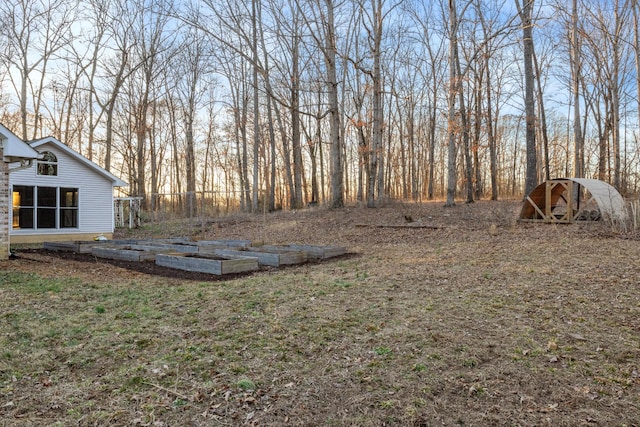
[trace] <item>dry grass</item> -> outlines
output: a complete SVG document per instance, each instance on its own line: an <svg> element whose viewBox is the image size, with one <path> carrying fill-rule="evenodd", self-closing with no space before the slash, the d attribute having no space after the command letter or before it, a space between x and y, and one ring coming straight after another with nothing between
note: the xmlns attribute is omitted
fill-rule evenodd
<svg viewBox="0 0 640 427"><path fill-rule="evenodd" d="M445 209L441 203L389 205L378 209L351 208L333 211L319 209L227 218L196 226L157 225L134 231L137 235L251 239L277 243L342 244L353 254L333 262L313 263L215 282L154 276L95 261L62 260L48 253L24 253L20 259L0 263L0 426L52 425L227 426L235 425L356 426L506 425L513 426L636 425L640 417L640 292L638 288L640 247L636 241L612 234L606 223L560 226L515 224L519 204L514 202L480 203ZM369 228L362 225L402 225L410 215L413 225L429 225L437 228Z"/></svg>

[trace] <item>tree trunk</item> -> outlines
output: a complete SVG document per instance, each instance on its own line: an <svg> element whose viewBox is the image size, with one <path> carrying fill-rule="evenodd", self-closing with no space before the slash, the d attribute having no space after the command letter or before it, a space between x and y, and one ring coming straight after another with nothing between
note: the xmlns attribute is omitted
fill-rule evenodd
<svg viewBox="0 0 640 427"><path fill-rule="evenodd" d="M302 193L302 170L303 164L301 144L300 122L299 111L300 107L299 96L299 81L300 77L299 68L299 59L298 38L295 34L292 43L292 51L291 64L292 68L290 93L291 99L291 105L290 110L291 114L293 162L294 192L291 202L291 207L295 209L302 207L303 200Z"/></svg>
<svg viewBox="0 0 640 427"><path fill-rule="evenodd" d="M427 197L429 201L434 199L435 186L434 182L436 161L435 160L436 130L436 124L438 111L437 100L437 78L434 72L432 91L433 89L433 97L431 103L431 107L429 111L428 132L428 150L429 154L428 163L428 178Z"/></svg>
<svg viewBox="0 0 640 427"><path fill-rule="evenodd" d="M343 152L342 142L340 132L340 122L338 98L338 87L336 63L336 39L334 15L334 5L333 0L324 0L327 7L327 15L324 53L327 70L327 83L330 121L331 159L331 168L330 172L331 180L331 201L330 206L333 208L340 208L344 206L344 177L342 156Z"/></svg>
<svg viewBox="0 0 640 427"><path fill-rule="evenodd" d="M581 55L578 34L578 21L577 0L572 0L571 33L571 59L570 61L574 109L573 113L574 153L574 177L580 178L584 177L584 140L581 127L580 89L581 71Z"/></svg>
<svg viewBox="0 0 640 427"><path fill-rule="evenodd" d="M458 123L456 111L456 98L459 87L457 68L458 49L457 30L458 26L457 19L456 0L449 0L449 31L450 35L449 54L449 82L448 105L448 139L447 162L447 183L446 200L445 207L455 206L456 180L457 175L456 166L456 159L457 153L456 146L458 130Z"/></svg>
<svg viewBox="0 0 640 427"><path fill-rule="evenodd" d="M636 91L637 110L638 118L638 123L640 123L640 30L640 26L639 7L638 0L633 0L632 8L633 14L633 36L634 52L636 79L635 77Z"/></svg>
<svg viewBox="0 0 640 427"><path fill-rule="evenodd" d="M621 186L621 161L620 138L620 85L619 81L621 56L620 53L620 39L623 27L623 20L620 15L619 6L619 1L615 0L614 4L615 26L615 32L612 36L612 70L610 86L611 90L612 112L611 116L612 122L612 141L614 160L614 165L613 186L620 191L625 191Z"/></svg>
<svg viewBox="0 0 640 427"><path fill-rule="evenodd" d="M136 169L137 173L136 178L136 195L142 198L141 204L144 208L146 201L146 138L148 129L147 126L148 102L148 94L141 99L141 103L137 110L135 134L136 134Z"/></svg>
<svg viewBox="0 0 640 427"><path fill-rule="evenodd" d="M466 108L466 104L464 96L464 92L461 85L462 81L461 77L462 75L458 52L456 47L455 59L457 72L456 73L458 83L457 93L460 107L460 124L462 133L465 161L465 170L464 168L467 194L465 203L474 203L473 174L473 163L470 150L470 127Z"/></svg>
<svg viewBox="0 0 640 427"><path fill-rule="evenodd" d="M525 80L525 112L526 134L526 166L525 195L527 195L537 186L537 162L536 139L536 117L534 93L534 74L533 59L534 51L532 13L534 0L524 0L521 7L519 0L515 0L519 15L522 23L523 37L523 56Z"/></svg>
<svg viewBox="0 0 640 427"><path fill-rule="evenodd" d="M544 172L545 180L550 180L550 170L549 147L545 112L541 78L542 72L538 64L537 56L533 50L533 58L535 74L537 85L536 84L537 92L536 90L537 97L538 115L540 118L540 125L539 130L542 137L543 143L544 167Z"/></svg>
<svg viewBox="0 0 640 427"><path fill-rule="evenodd" d="M369 154L369 173L367 181L367 207L376 207L376 192L379 196L384 194L384 181L383 156L384 152L383 147L384 119L382 81L381 56L382 26L382 0L371 0L372 14L372 27L369 33L371 49L371 53L373 57L373 69L371 74L373 90L373 108L372 139Z"/></svg>
<svg viewBox="0 0 640 427"><path fill-rule="evenodd" d="M258 46L257 16L258 0L252 0L252 47L253 93L253 177L252 188L251 211L256 214L259 209L259 160L260 132L260 116L259 93L258 91L259 81L258 63L259 65Z"/></svg>
<svg viewBox="0 0 640 427"><path fill-rule="evenodd" d="M490 162L491 197L492 202L498 200L498 185L497 180L498 176L497 147L493 117L492 92L490 59L490 55L486 54L484 57L484 64L486 76L486 87L487 110L487 133Z"/></svg>

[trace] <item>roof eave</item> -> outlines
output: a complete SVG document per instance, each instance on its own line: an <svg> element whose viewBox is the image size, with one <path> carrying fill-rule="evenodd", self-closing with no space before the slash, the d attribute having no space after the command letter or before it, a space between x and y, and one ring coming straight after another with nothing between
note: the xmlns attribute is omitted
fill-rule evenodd
<svg viewBox="0 0 640 427"><path fill-rule="evenodd" d="M0 133L0 140L2 147L2 153L3 161L8 163L19 162L25 160L31 160L40 158L40 153L29 145L10 133L8 135L4 133Z"/></svg>

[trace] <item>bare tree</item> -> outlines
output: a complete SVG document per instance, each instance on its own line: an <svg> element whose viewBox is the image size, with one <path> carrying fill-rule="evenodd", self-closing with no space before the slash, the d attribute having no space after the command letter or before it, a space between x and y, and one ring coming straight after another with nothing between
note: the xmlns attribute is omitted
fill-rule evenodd
<svg viewBox="0 0 640 427"><path fill-rule="evenodd" d="M124 76L129 76L126 80L126 103L122 107L127 114L128 122L124 125L133 136L133 140L125 142L128 152L131 171L130 180L130 188L132 193L143 198L143 205L147 203L147 174L149 167L150 148L148 143L153 139L152 112L161 97L161 92L165 86L162 81L171 56L169 53L175 38L175 28L169 25L169 16L166 12L171 6L167 3L157 3L147 4L145 0L139 0L134 6L139 12L132 20L132 26L134 37L132 48L128 53L134 60L128 63L130 69L125 68Z"/></svg>
<svg viewBox="0 0 640 427"><path fill-rule="evenodd" d="M31 128L31 137L34 138L41 133L41 121L40 114L50 63L58 52L72 41L71 29L76 11L75 2L68 0L37 1L27 0L19 0L15 2L2 2L0 14L4 23L0 32L3 48L0 52L0 60L11 65L18 71L17 77L9 73L18 101L21 120L21 137L26 140L28 136L28 129Z"/></svg>
<svg viewBox="0 0 640 427"><path fill-rule="evenodd" d="M309 13L312 17L305 17L305 22L310 31L310 35L316 43L322 54L324 61L326 75L324 77L327 92L327 96L330 136L330 175L331 183L330 208L340 208L344 206L344 175L343 154L344 148L341 131L341 122L339 98L339 85L337 73L337 54L335 13L336 7L334 0L315 0L310 3Z"/></svg>
<svg viewBox="0 0 640 427"><path fill-rule="evenodd" d="M252 66L253 102L253 178L251 208L254 213L258 212L259 184L259 159L260 137L260 108L258 87L259 85L259 61L257 19L258 9L258 0L251 0L251 40L250 44L251 48Z"/></svg>
<svg viewBox="0 0 640 427"><path fill-rule="evenodd" d="M110 25L105 31L105 43L110 44L103 53L100 39L95 40L95 47L92 60L98 63L97 68L101 70L100 82L96 82L96 69L91 71L89 83L92 94L101 109L100 115L104 114L105 118L104 130L105 134L104 147L105 145L104 166L106 170L112 170L112 159L114 140L114 122L117 104L122 92L125 83L131 74L139 68L140 62L133 60L131 53L137 39L135 32L134 23L140 11L134 7L126 0L119 0L111 4L112 8L97 10L96 15L106 12L109 18Z"/></svg>
<svg viewBox="0 0 640 427"><path fill-rule="evenodd" d="M636 0L632 0L633 24L633 40L634 54L635 70L636 78L635 80L636 90L638 123L640 123L640 3Z"/></svg>
<svg viewBox="0 0 640 427"><path fill-rule="evenodd" d="M369 153L370 171L367 184L367 207L374 207L376 203L376 186L379 182L378 177L383 169L378 169L382 167L383 157L383 147L382 143L384 127L383 95L381 61L381 48L384 16L387 14L383 12L384 0L370 0L369 7L360 6L367 17L367 30L369 46L373 62L370 74L372 82L372 94L373 114L372 139ZM378 195L383 194L384 190L378 186Z"/></svg>
<svg viewBox="0 0 640 427"><path fill-rule="evenodd" d="M614 0L614 31L610 35L612 51L612 67L610 79L612 110L612 117L613 125L612 129L614 160L614 174L613 185L618 189L622 190L621 164L620 109L621 86L620 82L620 78L622 70L622 51L624 48L622 41L622 37L628 15L629 5L629 0L624 0L621 5L620 0Z"/></svg>
<svg viewBox="0 0 640 427"><path fill-rule="evenodd" d="M184 31L182 39L176 51L178 62L174 65L172 79L175 83L174 91L181 106L180 110L183 116L185 132L185 146L184 157L186 177L187 207L193 215L197 210L196 201L196 162L195 149L196 141L195 126L198 113L201 109L202 101L208 87L212 85L209 76L211 72L209 46L203 34L196 28L191 27Z"/></svg>
<svg viewBox="0 0 640 427"><path fill-rule="evenodd" d="M455 205L456 178L457 137L459 133L458 116L456 112L456 99L461 89L461 76L457 73L459 72L458 39L459 21L456 0L448 0L449 25L448 29L449 35L449 75L448 112L448 123L447 130L448 136L447 173L447 192L445 206L450 207Z"/></svg>
<svg viewBox="0 0 640 427"><path fill-rule="evenodd" d="M498 163L497 154L496 125L493 118L494 107L493 102L494 97L493 90L493 69L491 62L495 54L496 48L490 41L484 45L484 51L482 55L482 63L478 66L483 70L484 78L484 90L486 106L486 129L489 153L489 170L491 185L491 200L498 200ZM494 24L493 20L487 20L481 6L480 1L476 2L476 12L479 18L482 31L485 40L490 40ZM482 90L478 87L479 93L478 98L482 98ZM476 121L480 120L479 115L476 115Z"/></svg>
<svg viewBox="0 0 640 427"><path fill-rule="evenodd" d="M573 128L574 150L574 177L584 177L585 158L584 157L584 141L581 123L582 118L581 115L580 83L582 78L582 68L581 41L579 36L578 23L578 4L577 0L572 0L571 20L570 43L571 86L573 94Z"/></svg>
<svg viewBox="0 0 640 427"><path fill-rule="evenodd" d="M273 109L273 101L270 96L266 101L267 117L267 124L269 136L270 162L270 167L268 184L268 200L264 200L268 205L269 212L275 210L276 176L276 139L274 126ZM270 92L269 63L269 57L266 47L261 8L259 8L259 22L260 43L262 51L264 64L264 75L265 85L267 88L267 92Z"/></svg>
<svg viewBox="0 0 640 427"><path fill-rule="evenodd" d="M282 141L285 176L287 183L289 195L289 204L291 208L301 208L303 199L303 163L301 133L301 114L309 114L313 116L316 112L304 112L301 103L301 81L303 77L302 53L303 29L304 25L302 5L294 0L289 0L282 3L270 2L274 23L274 30L281 56L279 62L274 58L276 72L280 77L280 82L290 82L282 87L280 93L273 88L271 83L273 71L270 70L266 46L264 42L264 31L261 32L263 40L262 46L265 58L265 65L264 76L267 93L275 108L280 129L280 134ZM280 105L288 110L290 131L285 132L280 111Z"/></svg>
<svg viewBox="0 0 640 427"><path fill-rule="evenodd" d="M516 5L522 25L523 37L523 55L525 90L525 111L526 133L526 168L525 191L527 195L534 189L537 184L537 161L536 138L536 117L534 93L535 84L534 81L534 71L533 58L534 54L533 31L533 21L532 16L533 12L534 0L523 0L522 5L519 0L515 0Z"/></svg>
<svg viewBox="0 0 640 427"><path fill-rule="evenodd" d="M621 163L621 100L624 89L624 80L629 77L625 70L628 65L628 58L625 54L629 45L623 41L627 39L629 32L628 22L630 0L619 1L615 0L613 5L604 7L599 4L595 4L585 10L584 25L588 26L584 34L585 49L591 54L592 61L590 70L595 77L590 97L584 96L590 101L588 105L594 116L599 135L599 160L598 173L599 179L605 179L608 174L614 186L622 190Z"/></svg>
<svg viewBox="0 0 640 427"><path fill-rule="evenodd" d="M444 86L446 69L439 65L446 62L446 37L440 37L439 33L445 32L445 28L439 29L436 23L441 21L433 16L433 10L427 4L417 3L415 8L409 10L413 21L417 26L415 37L418 41L423 53L417 57L424 57L425 61L419 72L424 80L426 88L426 104L424 114L427 121L417 129L422 129L426 139L426 152L424 158L425 166L424 181L426 185L424 191L427 199L432 200L435 196L435 179L437 134L440 93Z"/></svg>

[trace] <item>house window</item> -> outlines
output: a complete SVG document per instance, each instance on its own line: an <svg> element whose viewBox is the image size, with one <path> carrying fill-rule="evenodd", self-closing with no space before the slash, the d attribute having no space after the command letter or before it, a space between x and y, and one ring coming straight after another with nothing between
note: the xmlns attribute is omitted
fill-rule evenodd
<svg viewBox="0 0 640 427"><path fill-rule="evenodd" d="M12 201L12 207L13 219L12 223L13 229L30 229L34 228L34 210L35 206L34 201L34 187L24 186L13 186Z"/></svg>
<svg viewBox="0 0 640 427"><path fill-rule="evenodd" d="M58 161L56 156L52 152L46 151L42 153L43 157L42 159L37 161L37 175L54 176L58 176Z"/></svg>
<svg viewBox="0 0 640 427"><path fill-rule="evenodd" d="M78 228L78 189L74 188L60 188L60 228Z"/></svg>
<svg viewBox="0 0 640 427"><path fill-rule="evenodd" d="M13 229L44 229L77 228L79 212L78 203L78 188L39 187L14 185L12 196Z"/></svg>
<svg viewBox="0 0 640 427"><path fill-rule="evenodd" d="M57 189L54 187L37 187L37 205L36 209L37 215L37 228L41 229L46 228L56 228L57 194Z"/></svg>

